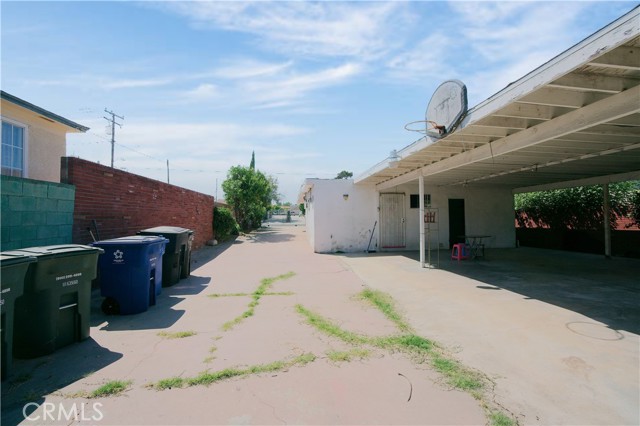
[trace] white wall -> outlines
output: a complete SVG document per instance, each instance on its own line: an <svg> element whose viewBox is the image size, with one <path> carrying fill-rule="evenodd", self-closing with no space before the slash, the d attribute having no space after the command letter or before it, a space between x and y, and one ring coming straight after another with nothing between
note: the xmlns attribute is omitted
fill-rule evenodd
<svg viewBox="0 0 640 426"><path fill-rule="evenodd" d="M312 188L306 193L306 232L314 251L319 253L328 252L351 252L366 251L374 224L377 220L378 195L373 186L355 185L351 179L310 179L305 182ZM370 245L371 250L377 250L377 229ZM348 195L345 200L344 194Z"/></svg>
<svg viewBox="0 0 640 426"><path fill-rule="evenodd" d="M354 185L352 180L332 180L310 179L305 182L310 188L306 194L306 230L309 241L315 252L357 252L366 250L374 223L378 221L369 250L379 250L378 241L380 227L379 216L379 194L373 185ZM465 199L465 233L469 235L490 235L484 242L486 247L504 248L515 247L515 227L513 195L510 189L497 188L445 187L431 187L425 181L425 193L431 194L431 207L438 210L438 223L431 225L431 247L449 248L449 222L448 199ZM410 208L410 194L418 194L418 186L417 182L401 185L385 192L405 193L406 250L419 250L419 227L423 222L418 208ZM348 199L344 200L344 194L349 194Z"/></svg>
<svg viewBox="0 0 640 426"><path fill-rule="evenodd" d="M432 231L432 242L437 234L439 238L440 248L449 248L449 222L448 199L464 199L465 209L465 234L490 235L491 237L484 242L487 247L515 247L515 227L513 195L510 189L494 188L430 187L425 179L425 194L431 194L431 207L438 210L439 217L437 224L431 225L432 229L438 228L438 232ZM419 208L410 209L410 194L418 194L418 182L414 184L399 185L393 192L405 192L406 234L407 250L419 250ZM434 243L431 248L435 248Z"/></svg>

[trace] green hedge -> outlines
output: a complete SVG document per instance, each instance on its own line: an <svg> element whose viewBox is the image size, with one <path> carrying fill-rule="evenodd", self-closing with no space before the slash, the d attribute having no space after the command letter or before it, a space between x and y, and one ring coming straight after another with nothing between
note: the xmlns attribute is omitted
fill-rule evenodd
<svg viewBox="0 0 640 426"><path fill-rule="evenodd" d="M239 227L230 210L223 207L215 207L214 210L213 224L214 234L219 241L223 241L227 239L232 235L239 235Z"/></svg>

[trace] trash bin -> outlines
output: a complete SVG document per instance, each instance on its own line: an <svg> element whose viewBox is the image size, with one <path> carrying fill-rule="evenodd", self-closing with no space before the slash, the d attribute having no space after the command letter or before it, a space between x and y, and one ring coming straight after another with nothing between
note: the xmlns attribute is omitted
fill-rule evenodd
<svg viewBox="0 0 640 426"><path fill-rule="evenodd" d="M190 276L191 266L191 257L192 249L194 238L194 231L189 229L188 234L188 240L187 249L182 266L181 273L181 278L187 278Z"/></svg>
<svg viewBox="0 0 640 426"><path fill-rule="evenodd" d="M26 275L30 264L37 261L35 257L22 254L9 255L11 254L0 253L0 266L1 270L0 277L0 289L1 331L1 377L3 381L7 378L11 370L13 355L14 313L14 308L15 300L23 294Z"/></svg>
<svg viewBox="0 0 640 426"><path fill-rule="evenodd" d="M101 294L105 299L102 304L102 309L105 314L135 314L143 312L156 303L156 298L162 291L162 259L168 239L158 236L147 236L137 235L93 242L92 245L103 249L105 253L98 262Z"/></svg>
<svg viewBox="0 0 640 426"><path fill-rule="evenodd" d="M36 257L37 262L31 264L25 277L24 294L15 300L13 355L18 358L32 358L52 353L57 349L89 337L90 329L90 316L91 282L96 276L97 257L102 253L102 249L81 245L55 245L53 246L33 247L1 253L5 255L23 255Z"/></svg>
<svg viewBox="0 0 640 426"><path fill-rule="evenodd" d="M167 226L160 226L143 230L137 233L140 235L150 235L163 236L169 240L163 260L163 285L166 287L176 284L182 278L188 277L190 273L190 268L191 250L194 232L189 229L179 227Z"/></svg>

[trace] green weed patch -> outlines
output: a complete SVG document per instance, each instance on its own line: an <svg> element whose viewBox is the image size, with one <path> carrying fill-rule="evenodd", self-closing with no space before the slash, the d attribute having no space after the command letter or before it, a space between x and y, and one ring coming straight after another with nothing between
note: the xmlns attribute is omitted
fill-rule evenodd
<svg viewBox="0 0 640 426"><path fill-rule="evenodd" d="M189 330L187 331L173 332L173 333L162 331L156 334L158 335L158 336L169 339L176 339L189 337L197 334L197 332Z"/></svg>
<svg viewBox="0 0 640 426"><path fill-rule="evenodd" d="M274 277L262 279L259 287L252 293L250 295L253 299L248 306L248 309L239 316L232 320L224 323L221 328L225 331L229 331L236 325L240 323L245 319L254 315L255 307L257 307L262 296L269 295L290 295L287 293L273 293L269 294L267 291L275 282L288 279L296 275L294 272L290 272ZM226 295L210 295L210 297L223 297ZM234 293L233 295L245 295L249 296L248 294L240 293Z"/></svg>
<svg viewBox="0 0 640 426"><path fill-rule="evenodd" d="M159 390L164 390L174 388L181 388L187 386L191 386L210 385L217 382L231 378L263 373L282 371L294 366L305 365L316 360L316 356L311 353L307 353L286 361L276 361L271 363L254 365L243 369L239 368L228 368L223 370L212 372L204 372L194 377L188 378L173 377L159 381L149 386Z"/></svg>
<svg viewBox="0 0 640 426"><path fill-rule="evenodd" d="M133 382L129 381L122 381L116 380L114 381L110 381L91 392L87 397L90 398L99 398L103 397L116 396L125 391L129 386Z"/></svg>

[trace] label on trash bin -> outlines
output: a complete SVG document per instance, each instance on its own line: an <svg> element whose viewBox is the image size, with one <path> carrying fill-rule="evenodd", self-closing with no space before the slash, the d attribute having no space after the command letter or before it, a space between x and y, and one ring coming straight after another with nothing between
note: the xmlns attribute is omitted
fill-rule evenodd
<svg viewBox="0 0 640 426"><path fill-rule="evenodd" d="M3 298L1 299L0 300L0 306L3 306L5 301L4 298L5 293L7 293L11 291L11 288L6 288L1 290L0 295Z"/></svg>
<svg viewBox="0 0 640 426"><path fill-rule="evenodd" d="M118 264L124 263L124 252L118 249L117 250L113 252L114 260L113 258L113 263Z"/></svg>
<svg viewBox="0 0 640 426"><path fill-rule="evenodd" d="M82 272L75 272L77 273L62 275L55 278L56 282L58 282L62 281L61 286L63 287L67 287L80 284L79 283L79 279L82 275Z"/></svg>

